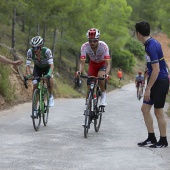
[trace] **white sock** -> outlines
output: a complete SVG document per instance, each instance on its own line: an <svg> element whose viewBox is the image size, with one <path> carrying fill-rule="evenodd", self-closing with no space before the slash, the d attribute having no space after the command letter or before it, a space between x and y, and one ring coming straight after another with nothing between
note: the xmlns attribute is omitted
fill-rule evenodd
<svg viewBox="0 0 170 170"><path fill-rule="evenodd" d="M102 98L106 96L106 91L101 93L103 94L101 96Z"/></svg>

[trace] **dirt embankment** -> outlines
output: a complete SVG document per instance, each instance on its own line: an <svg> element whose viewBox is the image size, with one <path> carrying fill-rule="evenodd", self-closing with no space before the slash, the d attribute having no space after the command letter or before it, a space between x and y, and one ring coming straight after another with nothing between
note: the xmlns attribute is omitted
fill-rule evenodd
<svg viewBox="0 0 170 170"><path fill-rule="evenodd" d="M11 72L9 77L10 83L13 89L14 87L15 89L14 94L15 98L14 101L13 101L9 103L0 93L0 110L8 109L13 106L18 104L26 102L31 101L32 95L32 82L28 82L28 89L25 88L24 83L18 72L17 68L15 66L11 66ZM21 67L20 65L19 67Z"/></svg>
<svg viewBox="0 0 170 170"><path fill-rule="evenodd" d="M154 35L153 38L154 38L160 42L162 46L163 51L165 59L169 68L170 68L170 38L168 38L166 34L160 33L161 34Z"/></svg>

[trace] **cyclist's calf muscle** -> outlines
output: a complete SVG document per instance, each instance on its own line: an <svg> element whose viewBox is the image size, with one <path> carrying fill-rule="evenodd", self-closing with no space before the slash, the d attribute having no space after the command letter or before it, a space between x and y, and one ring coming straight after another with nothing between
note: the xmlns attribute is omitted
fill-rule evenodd
<svg viewBox="0 0 170 170"><path fill-rule="evenodd" d="M106 91L105 90L105 80L99 80L99 85L101 89L102 92ZM104 78L102 77L106 75L106 72L104 71L99 71L98 73L98 77Z"/></svg>

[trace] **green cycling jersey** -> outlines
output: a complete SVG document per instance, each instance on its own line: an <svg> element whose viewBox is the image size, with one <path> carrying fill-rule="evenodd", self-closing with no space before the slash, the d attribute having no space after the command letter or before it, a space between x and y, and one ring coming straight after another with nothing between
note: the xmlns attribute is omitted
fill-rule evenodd
<svg viewBox="0 0 170 170"><path fill-rule="evenodd" d="M31 65L31 63L32 59L34 63L37 67L42 68L48 67L50 64L53 64L53 57L50 49L46 47L42 47L41 49L41 53L40 60L38 60L37 56L36 56L34 51L33 48L29 49L27 53L27 56L26 65L29 65L27 66Z"/></svg>

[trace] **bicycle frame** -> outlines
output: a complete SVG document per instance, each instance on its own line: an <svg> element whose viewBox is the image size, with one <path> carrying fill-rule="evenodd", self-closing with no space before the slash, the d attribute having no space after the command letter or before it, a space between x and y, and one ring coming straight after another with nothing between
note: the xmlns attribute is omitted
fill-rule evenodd
<svg viewBox="0 0 170 170"><path fill-rule="evenodd" d="M104 80L105 78L94 77L88 76L80 76L83 78L94 78L95 80L91 82L90 87L88 94L87 105L84 113L85 117L84 133L84 137L86 138L88 133L88 129L90 128L90 123L91 125L92 120L94 120L94 128L96 132L98 132L100 127L102 116L102 112L104 112L104 106L98 106L97 103L98 105L99 92L100 88L98 82L98 80ZM97 98L95 102L95 98L94 95L96 91L96 96ZM99 115L99 119L98 117ZM97 120L98 119L100 120Z"/></svg>
<svg viewBox="0 0 170 170"><path fill-rule="evenodd" d="M28 80L33 80L33 79L38 81L37 87L34 91L33 93L32 104L32 113L31 117L33 122L33 124L35 131L38 131L39 127L41 123L41 117L43 118L43 122L44 126L46 126L48 121L49 107L49 95L48 90L45 84L45 79L47 79L47 84L49 88L49 79L41 77L34 77L36 78L31 78ZM26 81L29 79L25 78L24 84L27 89L28 87Z"/></svg>
<svg viewBox="0 0 170 170"><path fill-rule="evenodd" d="M39 82L38 81L38 85L37 89L39 89L39 94L40 106L40 110L43 115L44 111L44 105L43 98L44 92L46 88L44 84L44 80L43 78L43 83Z"/></svg>
<svg viewBox="0 0 170 170"><path fill-rule="evenodd" d="M138 99L140 100L142 96L143 92L143 87L142 83L139 83L138 90L137 88L138 92Z"/></svg>
<svg viewBox="0 0 170 170"><path fill-rule="evenodd" d="M86 78L86 79L90 78L94 78L96 80L92 81L92 83L90 85L90 89L88 93L88 99L90 94L92 96L92 100L91 98L92 102L91 111L94 111L94 95L95 89L97 93L97 88L101 88L99 86L99 80L104 80L105 78L96 77L92 76L81 76L82 78ZM105 85L106 87L106 84Z"/></svg>

